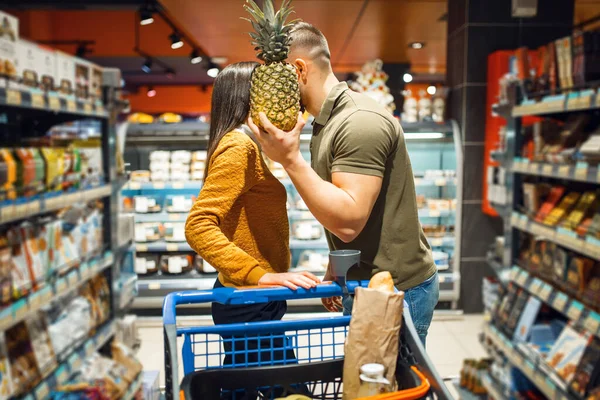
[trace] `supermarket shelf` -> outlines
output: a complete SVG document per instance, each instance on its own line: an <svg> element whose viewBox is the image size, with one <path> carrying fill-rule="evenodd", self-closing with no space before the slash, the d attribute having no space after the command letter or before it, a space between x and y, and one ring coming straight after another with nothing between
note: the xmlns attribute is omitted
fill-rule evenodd
<svg viewBox="0 0 600 400"><path fill-rule="evenodd" d="M324 237L316 240L306 240L290 239L290 250L329 250L328 243Z"/></svg>
<svg viewBox="0 0 600 400"><path fill-rule="evenodd" d="M135 399L137 392L142 388L143 382L143 372L138 375L134 381L130 386L126 393L123 397L123 400L131 400Z"/></svg>
<svg viewBox="0 0 600 400"><path fill-rule="evenodd" d="M199 136L208 136L210 126L207 122L193 121L195 122L167 123L135 124L133 123L128 125L127 132L128 140L140 136L166 136L170 135L181 136L195 136L197 140Z"/></svg>
<svg viewBox="0 0 600 400"><path fill-rule="evenodd" d="M440 187L456 185L458 180L455 178L422 178L414 177L415 186L419 187L432 186L436 186Z"/></svg>
<svg viewBox="0 0 600 400"><path fill-rule="evenodd" d="M54 92L44 92L40 90L30 89L14 89L0 88L0 106L3 107L26 109L45 112L52 114L61 114L86 117L91 118L108 118L108 114L101 103L96 104L89 101L84 101L73 96L69 98L61 96Z"/></svg>
<svg viewBox="0 0 600 400"><path fill-rule="evenodd" d="M418 209L418 216L421 218L442 218L447 217L454 216L456 212L455 210L432 210L428 208Z"/></svg>
<svg viewBox="0 0 600 400"><path fill-rule="evenodd" d="M123 186L123 191L150 190L182 190L197 190L199 191L202 187L202 181L192 181L170 182L129 182Z"/></svg>
<svg viewBox="0 0 600 400"><path fill-rule="evenodd" d="M542 370L540 365L537 365L515 348L512 342L508 339L493 326L486 324L483 331L484 335L492 341L496 347L502 351L510 363L521 371L548 399L559 400L568 400L575 398L568 395L568 393L556 385L548 371Z"/></svg>
<svg viewBox="0 0 600 400"><path fill-rule="evenodd" d="M483 373L481 380L482 384L486 389L488 393L487 397L496 400L508 400L509 398L498 385L488 373Z"/></svg>
<svg viewBox="0 0 600 400"><path fill-rule="evenodd" d="M455 244L456 240L455 236L451 235L447 235L449 236L439 237L427 237L427 239L431 247L453 247Z"/></svg>
<svg viewBox="0 0 600 400"><path fill-rule="evenodd" d="M115 322L109 321L99 328L96 334L88 339L82 344L76 347L72 353L65 357L66 360L58 365L56 369L42 372L42 382L32 391L36 399L44 399L48 398L51 392L58 386L66 383L72 374L78 371L85 359L104 346L111 338L115 332Z"/></svg>
<svg viewBox="0 0 600 400"><path fill-rule="evenodd" d="M514 107L512 111L512 117L519 117L531 115L539 115L558 114L579 111L590 111L600 108L600 98L594 89L587 89L585 90L577 91L567 94L544 96L540 102L530 101L525 101L520 105Z"/></svg>
<svg viewBox="0 0 600 400"><path fill-rule="evenodd" d="M571 320L577 326L583 327L590 333L600 338L600 315L587 307L582 303L563 292L540 279L532 275L527 271L517 266L513 266L510 273L510 280L514 282Z"/></svg>
<svg viewBox="0 0 600 400"><path fill-rule="evenodd" d="M482 400L486 399L486 395L476 395L472 393L464 388L460 386L458 380L453 380L452 383L455 389L458 394L458 399L461 400Z"/></svg>
<svg viewBox="0 0 600 400"><path fill-rule="evenodd" d="M513 172L529 175L546 177L580 182L584 182L596 184L600 184L600 170L596 167L590 166L585 162L579 162L575 165L556 164L546 163L531 162L527 159L519 158L515 158L513 164Z"/></svg>
<svg viewBox="0 0 600 400"><path fill-rule="evenodd" d="M12 201L4 202L0 207L0 224L4 224L15 221L58 210L82 202L86 202L110 196L112 190L112 186L107 184L97 187L69 192L56 194L50 193L44 194L37 197L20 199Z"/></svg>
<svg viewBox="0 0 600 400"><path fill-rule="evenodd" d="M191 248L187 242L167 242L163 240L158 241L145 243L136 243L135 246L136 252L193 252L192 248Z"/></svg>
<svg viewBox="0 0 600 400"><path fill-rule="evenodd" d="M502 264L502 261L498 259L489 252L486 256L486 261L488 264L494 271L500 279L500 280L504 282L508 280L507 274L510 270Z"/></svg>
<svg viewBox="0 0 600 400"><path fill-rule="evenodd" d="M583 238L579 236L574 232L563 228L556 228L544 225L531 220L526 215L513 211L511 218L511 225L518 230L543 237L547 240L596 260L600 260L600 240L590 236Z"/></svg>
<svg viewBox="0 0 600 400"><path fill-rule="evenodd" d="M159 212L157 213L144 213L146 214L138 213L134 214L135 222L186 222L189 213L175 213Z"/></svg>
<svg viewBox="0 0 600 400"><path fill-rule="evenodd" d="M0 311L0 332L10 327L25 319L32 314L38 311L50 301L55 298L63 296L78 289L84 283L109 267L113 264L113 254L107 250L102 257L89 260L83 262L78 269L73 270L64 277L58 279L51 285L46 286L24 298L6 307Z"/></svg>

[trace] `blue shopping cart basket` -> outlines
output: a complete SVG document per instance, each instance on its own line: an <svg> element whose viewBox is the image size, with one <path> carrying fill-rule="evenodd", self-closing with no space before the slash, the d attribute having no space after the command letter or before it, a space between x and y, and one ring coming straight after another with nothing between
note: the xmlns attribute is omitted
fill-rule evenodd
<svg viewBox="0 0 600 400"><path fill-rule="evenodd" d="M167 295L163 306L166 395L167 399L183 397L184 391L180 391L179 364L177 353L177 337L183 338L182 359L184 380L181 384L189 396L192 376L198 377L197 371L202 371L202 379L195 379L192 391L203 394L194 398L275 398L285 393L305 394L312 398L332 399L341 398L341 380L343 368L344 344L351 317L337 315L326 318L261 322L195 327L178 327L176 323L176 309L178 305L216 302L231 305L253 304L277 301L342 296L343 288L336 283L328 283L308 290L300 288L296 292L284 287L247 289L222 288L213 290L178 292ZM404 358L410 353L412 363L417 365L430 382L432 390L438 398L452 399L442 381L426 355L410 319L405 310L403 329L407 333L403 341L406 346ZM357 287L368 287L368 281L347 282L347 291L352 294ZM251 395L246 391L240 392L234 389L254 387L257 391ZM234 388L230 391L222 391L221 388ZM284 385L289 390L281 390Z"/></svg>

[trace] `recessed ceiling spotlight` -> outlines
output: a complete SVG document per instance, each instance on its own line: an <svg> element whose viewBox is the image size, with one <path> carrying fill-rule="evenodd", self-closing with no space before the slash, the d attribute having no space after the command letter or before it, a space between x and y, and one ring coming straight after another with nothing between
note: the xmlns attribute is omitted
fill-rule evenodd
<svg viewBox="0 0 600 400"><path fill-rule="evenodd" d="M154 21L153 14L151 10L147 7L142 7L139 12L140 16L140 25L143 25L141 26L152 24Z"/></svg>
<svg viewBox="0 0 600 400"><path fill-rule="evenodd" d="M413 80L413 76L409 73L405 73L403 76L403 81L406 83L408 83L412 81Z"/></svg>
<svg viewBox="0 0 600 400"><path fill-rule="evenodd" d="M156 96L157 93L155 89L151 86L149 86L147 92L147 96L151 98L152 97Z"/></svg>
<svg viewBox="0 0 600 400"><path fill-rule="evenodd" d="M409 46L410 48L418 50L423 48L425 45L425 43L423 42L413 42L409 44Z"/></svg>
<svg viewBox="0 0 600 400"><path fill-rule="evenodd" d="M141 68L143 72L148 73L150 73L152 69L152 59L148 58L147 58Z"/></svg>
<svg viewBox="0 0 600 400"><path fill-rule="evenodd" d="M202 60L202 58L199 53L198 50L194 49L191 54L190 57L190 62L193 64L197 64L201 62Z"/></svg>
<svg viewBox="0 0 600 400"><path fill-rule="evenodd" d="M433 96L436 93L437 89L434 85L429 85L427 89L427 93Z"/></svg>
<svg viewBox="0 0 600 400"><path fill-rule="evenodd" d="M178 49L182 47L183 47L184 44L179 34L175 32L173 32L169 37L169 38L171 41L171 48L174 49Z"/></svg>
<svg viewBox="0 0 600 400"><path fill-rule="evenodd" d="M207 69L207 75L212 78L216 78L220 71L220 67L211 61L208 66Z"/></svg>

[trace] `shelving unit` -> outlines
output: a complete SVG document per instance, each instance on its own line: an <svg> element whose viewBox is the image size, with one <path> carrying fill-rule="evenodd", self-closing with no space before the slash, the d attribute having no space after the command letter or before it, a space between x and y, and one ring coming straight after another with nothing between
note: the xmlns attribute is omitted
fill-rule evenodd
<svg viewBox="0 0 600 400"><path fill-rule="evenodd" d="M526 215L523 206L523 196L521 186L523 182L554 182L568 188L572 186L583 192L582 186L592 190L600 187L600 169L581 161L571 164L554 164L547 162L534 162L520 155L523 141L523 117L536 116L549 116L564 119L574 112L597 112L600 98L594 90L581 90L567 94L543 97L540 101L522 101L519 105L496 107L507 121L506 132L507 151L504 155L504 165L509 173L506 182L509 195L510 209L505 218L505 252L502 263L495 259L487 260L496 272L507 277L507 281L515 285L554 310L573 326L586 331L596 336L600 335L600 315L589 304L585 304L580 296L568 293L562 287L562 283L539 274L537 269L529 269L528 261L519 261L519 240L522 235L529 235L596 261L600 261L600 240L590 234L582 236L572 230L557 226L550 226L536 221L534 215ZM555 400L576 399L575 395L567 390L567 385L539 354L526 342L515 344L489 322L484 328L483 335L494 347L502 352L512 367L519 369L547 398ZM483 379L484 384L495 399L508 398L506 394L498 390L492 379ZM518 88L514 87L516 100L522 98Z"/></svg>
<svg viewBox="0 0 600 400"><path fill-rule="evenodd" d="M425 176L425 170L455 170L460 156L456 149L460 134L456 132L451 124L424 123L404 127L407 133L440 131L444 137L434 140L406 140L413 165L417 159L415 169L419 174L415 179L416 188L430 198L456 199L457 192L461 192L461 183L458 176ZM155 150L206 150L209 125L201 122L183 122L179 124L129 124L127 132L125 157L132 170L149 168L149 154ZM427 237L432 247L450 254L450 265L440 266L440 300L455 304L459 296L460 278L458 262L451 257L460 245L459 229L452 229L459 219L454 209L440 210L423 207L417 212L424 223L446 226L447 231L440 235L431 235ZM172 291L213 287L216 275L198 273L177 275L157 274L140 277L137 287L138 295L132 304L134 309L160 309L164 295ZM196 196L202 187L202 181L186 182L129 182L121 192L123 196L147 195L163 199L169 195ZM187 243L176 243L160 240L155 242L135 243L134 248L139 253L156 253L160 254L193 252ZM291 236L290 243L292 258L292 267L296 266L304 251L328 251L328 246L324 236L315 240L301 240ZM185 223L188 213L170 213L163 211L155 213L135 214L135 223L165 223L170 222ZM315 220L309 211L295 208L299 198L289 179L281 179L293 203L287 213L291 223L296 220ZM309 144L312 128L308 125L301 136L301 151L306 158L310 157ZM319 300L311 302L314 307L322 307ZM314 272L322 277L324 272ZM426 155L421 155L421 151L427 151Z"/></svg>
<svg viewBox="0 0 600 400"><path fill-rule="evenodd" d="M0 203L0 224L3 228L75 205L96 200L102 201L103 225L102 250L93 254L82 254L81 258L54 270L54 275L45 277L44 281L36 282L33 289L7 306L0 307L0 332L4 332L18 324L33 317L51 302L74 293L93 278L103 274L107 278L111 299L120 296L117 284L121 277L119 259L123 250L116 245L119 232L117 198L123 178L117 175L116 162L116 141L115 124L121 103L116 94L117 88L105 86L103 90L103 101L91 102L33 89L12 89L0 88L0 112L9 123L2 133L12 146L19 145L24 138L42 136L53 126L83 119L95 120L101 127L100 132L104 181L100 185L58 192L46 192L34 196L5 200ZM78 370L86 358L103 347L113 338L116 328L115 319L126 311L117 303L110 301L110 311L107 319L99 326L91 330L91 335L77 343L71 343L68 348L56 356L56 365L40 371L41 381L31 393L24 393L21 386L15 396L31 399L45 399L59 385L67 382ZM115 71L105 71L111 75Z"/></svg>

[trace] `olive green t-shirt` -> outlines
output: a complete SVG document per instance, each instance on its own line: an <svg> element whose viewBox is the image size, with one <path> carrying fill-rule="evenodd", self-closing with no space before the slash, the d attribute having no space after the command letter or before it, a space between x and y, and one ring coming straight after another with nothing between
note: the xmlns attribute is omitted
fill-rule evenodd
<svg viewBox="0 0 600 400"><path fill-rule="evenodd" d="M397 289L404 290L419 285L434 274L436 270L429 246L418 218L413 172L404 139L404 135L399 123L390 113L370 98L350 90L345 82L341 82L332 89L324 103L319 115L315 119L310 147L311 151L312 167L322 179L332 182L332 172L342 172L382 177L383 181L381 190L365 227L355 240L346 244L328 231L326 234L330 249L353 249L361 251L361 268L349 271L349 279L369 279L374 274L381 271L390 271Z"/></svg>

